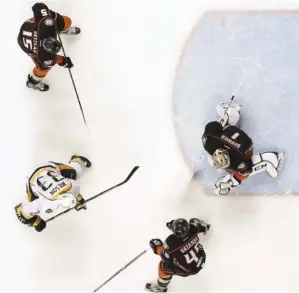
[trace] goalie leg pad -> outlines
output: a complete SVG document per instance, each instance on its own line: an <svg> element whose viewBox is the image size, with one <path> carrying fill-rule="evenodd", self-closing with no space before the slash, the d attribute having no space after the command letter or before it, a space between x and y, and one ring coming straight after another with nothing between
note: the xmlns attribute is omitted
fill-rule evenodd
<svg viewBox="0 0 299 293"><path fill-rule="evenodd" d="M252 155L252 160L253 164L251 176L266 171L270 177L274 178L277 177L281 169L284 159L285 156L283 152L279 153L275 152L264 152L266 153L256 154Z"/></svg>

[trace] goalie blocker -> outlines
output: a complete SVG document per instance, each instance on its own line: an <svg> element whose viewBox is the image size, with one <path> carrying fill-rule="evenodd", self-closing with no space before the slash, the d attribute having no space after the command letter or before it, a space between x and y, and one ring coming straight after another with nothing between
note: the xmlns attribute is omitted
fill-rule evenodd
<svg viewBox="0 0 299 293"><path fill-rule="evenodd" d="M268 152L253 154L253 143L250 137L238 127L239 124L241 105L234 105L230 106L226 104L218 105L216 109L220 119L217 121L213 121L207 124L202 138L203 146L210 156L210 163L217 169L222 169L227 170L228 174L219 178L215 184L216 188L215 193L221 195L226 195L244 180L250 176L266 171L270 177L274 178L278 176L284 160L285 154L276 152Z"/></svg>

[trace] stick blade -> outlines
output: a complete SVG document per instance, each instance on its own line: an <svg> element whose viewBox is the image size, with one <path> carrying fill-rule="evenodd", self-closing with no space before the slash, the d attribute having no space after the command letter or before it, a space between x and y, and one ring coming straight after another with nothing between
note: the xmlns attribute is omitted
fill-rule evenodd
<svg viewBox="0 0 299 293"><path fill-rule="evenodd" d="M126 181L128 181L140 167L141 166L135 166L129 174L127 178L126 177Z"/></svg>

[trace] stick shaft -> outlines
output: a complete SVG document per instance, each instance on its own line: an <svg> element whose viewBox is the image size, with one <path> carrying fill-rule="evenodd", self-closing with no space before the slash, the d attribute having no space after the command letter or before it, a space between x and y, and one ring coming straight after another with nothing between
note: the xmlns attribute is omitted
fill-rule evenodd
<svg viewBox="0 0 299 293"><path fill-rule="evenodd" d="M93 291L94 293L98 291L99 290L113 279L124 270L132 264L148 251L148 249L147 249L145 250L144 250L139 254L135 257L123 267L120 269L109 278L103 283Z"/></svg>
<svg viewBox="0 0 299 293"><path fill-rule="evenodd" d="M84 113L79 96L74 80L72 73L70 68L68 68L68 69L75 92L76 96L80 109L83 119L84 123L87 125L86 119ZM65 58L66 58L66 54L61 38L59 33L58 32L58 37L61 44L62 50Z"/></svg>
<svg viewBox="0 0 299 293"><path fill-rule="evenodd" d="M139 166L135 166L129 174L125 180L107 189L89 198L85 201L86 203L91 201L100 196L111 191L124 184L127 183L134 174L139 168ZM70 209L68 209L60 213L53 217L48 219L46 222L48 222L52 221L58 217L69 212L74 209L76 208L74 207Z"/></svg>

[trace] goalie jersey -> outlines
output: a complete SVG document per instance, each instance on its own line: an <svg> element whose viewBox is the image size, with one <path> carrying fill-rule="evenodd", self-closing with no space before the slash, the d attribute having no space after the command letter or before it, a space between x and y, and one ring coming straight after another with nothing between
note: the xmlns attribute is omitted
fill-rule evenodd
<svg viewBox="0 0 299 293"><path fill-rule="evenodd" d="M228 125L224 127L217 121L212 121L207 124L202 138L203 145L206 151L212 156L217 149L224 149L228 151L230 159L230 166L227 168L232 171L250 172L252 167L252 162L251 157L253 153L253 143L250 137L243 131L239 127L231 125Z"/></svg>

